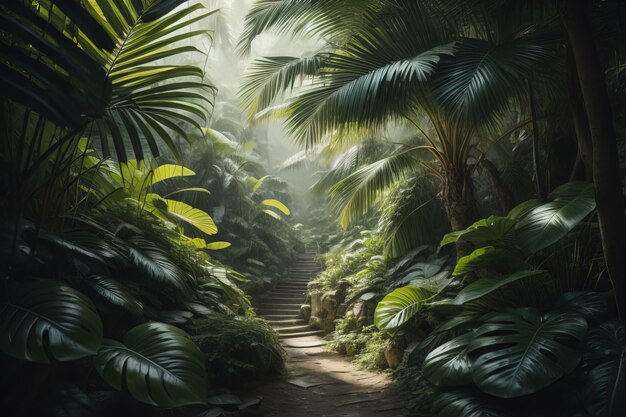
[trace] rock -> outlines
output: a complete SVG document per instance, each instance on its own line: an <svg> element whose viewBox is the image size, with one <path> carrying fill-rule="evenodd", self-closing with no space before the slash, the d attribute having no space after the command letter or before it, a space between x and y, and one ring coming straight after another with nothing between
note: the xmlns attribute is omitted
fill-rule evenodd
<svg viewBox="0 0 626 417"><path fill-rule="evenodd" d="M307 322L310 320L311 316L311 305L307 304L303 304L300 308L300 313L304 320Z"/></svg>
<svg viewBox="0 0 626 417"><path fill-rule="evenodd" d="M386 360L385 353L381 351L377 354L375 359L374 362L377 367L381 369L384 369L388 367L387 358Z"/></svg>
<svg viewBox="0 0 626 417"><path fill-rule="evenodd" d="M352 311L356 319L357 324L358 328L369 325L373 323L374 316L374 312L376 307L376 302L369 300L360 300L353 305Z"/></svg>
<svg viewBox="0 0 626 417"><path fill-rule="evenodd" d="M336 291L331 291L323 292L318 290L310 293L311 297L311 316L309 320L309 325L314 328L323 330L328 333L334 330L334 322L337 310L338 303L336 295Z"/></svg>
<svg viewBox="0 0 626 417"><path fill-rule="evenodd" d="M385 349L384 356L387 363L390 368L395 369L399 366L403 358L404 350L396 346L392 346L386 350Z"/></svg>

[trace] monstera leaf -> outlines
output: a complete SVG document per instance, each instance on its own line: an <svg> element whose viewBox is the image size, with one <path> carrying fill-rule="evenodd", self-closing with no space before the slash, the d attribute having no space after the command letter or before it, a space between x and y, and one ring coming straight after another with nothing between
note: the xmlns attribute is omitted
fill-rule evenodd
<svg viewBox="0 0 626 417"><path fill-rule="evenodd" d="M527 253L533 253L545 248L563 238L581 221L595 209L596 205L593 185L589 183L573 182L562 185L552 192L553 201L536 207L524 215L519 221L516 228L517 245Z"/></svg>
<svg viewBox="0 0 626 417"><path fill-rule="evenodd" d="M397 289L386 295L377 306L375 311L374 320L375 325L380 329L391 329L399 327L418 313L423 306L425 301L431 296L431 293L418 287L406 286Z"/></svg>
<svg viewBox="0 0 626 417"><path fill-rule="evenodd" d="M488 394L503 398L511 398L531 394L544 388L575 369L583 354L572 345L584 338L587 330L587 323L581 315L566 313L554 312L542 317L535 309L523 308L509 312L495 314L476 330L475 336L468 349L468 354L472 359L472 377L479 389Z"/></svg>
<svg viewBox="0 0 626 417"><path fill-rule="evenodd" d="M163 407L173 407L194 404L206 404L207 382L202 354L186 333L180 329L171 325L153 322L139 325L132 329L124 336L123 343L106 338L95 359L95 366L102 378L119 391L125 387L134 398L142 402Z"/></svg>
<svg viewBox="0 0 626 417"><path fill-rule="evenodd" d="M455 386L467 384L472 381L470 360L467 354L469 344L473 337L472 333L467 333L456 338L442 345L430 352L424 361L422 373L429 381L438 386Z"/></svg>
<svg viewBox="0 0 626 417"><path fill-rule="evenodd" d="M585 342L585 353L583 363L584 367L590 369L583 391L585 408L592 417L609 417L626 415L626 356L626 324L617 322L610 322L602 324L598 329L591 331Z"/></svg>
<svg viewBox="0 0 626 417"><path fill-rule="evenodd" d="M435 417L505 417L509 415L506 411L507 407L499 403L499 399L487 396L479 392L464 391L455 391L445 392L437 396L434 400L432 406L432 412Z"/></svg>
<svg viewBox="0 0 626 417"><path fill-rule="evenodd" d="M0 346L3 352L16 358L33 362L46 363L53 359L57 361L71 361L95 354L102 342L102 322L92 302L82 294L71 288L54 281L43 280L36 282L17 285L0 301Z"/></svg>

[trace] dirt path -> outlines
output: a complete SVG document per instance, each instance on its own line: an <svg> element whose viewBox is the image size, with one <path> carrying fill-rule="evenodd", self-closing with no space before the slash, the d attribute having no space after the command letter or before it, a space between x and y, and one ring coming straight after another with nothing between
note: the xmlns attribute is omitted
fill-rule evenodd
<svg viewBox="0 0 626 417"><path fill-rule="evenodd" d="M246 393L262 400L256 409L244 411L243 416L284 417L366 417L372 416L393 417L401 415L402 405L389 393L390 378L385 374L378 374L357 369L349 360L335 353L327 351L323 346L328 342L321 337L323 332L310 329L300 316L300 306L304 301L307 283L321 269L312 252L301 256L289 271L289 278L261 299L259 315L269 321L278 333L288 355L285 375L266 381Z"/></svg>
<svg viewBox="0 0 626 417"><path fill-rule="evenodd" d="M287 366L285 375L268 381L254 389L251 395L262 398L260 406L243 414L244 416L282 417L362 417L377 416L388 417L401 415L402 406L387 389L391 379L385 374L378 374L358 369L345 358L335 353L326 351L323 347L294 347L284 346L288 354ZM321 338L314 336L291 339L292 344L312 345L320 344Z"/></svg>

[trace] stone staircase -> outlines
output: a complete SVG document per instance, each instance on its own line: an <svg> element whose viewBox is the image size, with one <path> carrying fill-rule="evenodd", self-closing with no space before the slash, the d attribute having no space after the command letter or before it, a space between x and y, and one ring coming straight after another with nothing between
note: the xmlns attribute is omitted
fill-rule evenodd
<svg viewBox="0 0 626 417"><path fill-rule="evenodd" d="M278 334L280 339L287 339L314 336L323 336L325 331L312 329L303 320L300 313L300 307L305 301L308 282L321 270L321 265L315 258L315 254L312 250L308 250L299 256L296 261L288 270L288 278L279 284L272 290L261 297L257 313L259 317L263 318L268 321Z"/></svg>

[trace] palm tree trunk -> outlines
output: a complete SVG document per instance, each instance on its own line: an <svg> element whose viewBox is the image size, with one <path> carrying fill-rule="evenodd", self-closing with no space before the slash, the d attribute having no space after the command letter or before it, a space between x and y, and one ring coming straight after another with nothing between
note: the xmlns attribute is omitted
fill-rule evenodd
<svg viewBox="0 0 626 417"><path fill-rule="evenodd" d="M500 207L501 215L506 216L509 211L513 208L515 201L513 194L507 185L503 181L497 168L493 162L485 158L480 161L482 166L489 174L494 186L494 193Z"/></svg>
<svg viewBox="0 0 626 417"><path fill-rule="evenodd" d="M448 167L443 173L443 187L441 195L442 203L448 218L452 231L456 231L465 229L471 225L478 217L478 212L471 179L466 169L459 169L455 167ZM471 244L460 239L456 244L457 260L464 256L468 255L473 249Z"/></svg>
<svg viewBox="0 0 626 417"><path fill-rule="evenodd" d="M578 72L571 51L567 52L567 81L568 93L577 141L578 149L578 155L584 168L584 178L588 181L592 181L593 177L593 154L591 134L589 130L589 125L579 82Z"/></svg>
<svg viewBox="0 0 626 417"><path fill-rule="evenodd" d="M589 20L589 3L585 0L564 0L562 4L562 18L570 43L578 74L580 85L590 129L593 149L593 176L595 188L600 231L606 267L615 290L618 312L621 318L626 318L626 262L623 262L624 248L626 248L626 219L624 215L624 201L622 184L620 176L618 154L609 99L598 57Z"/></svg>
<svg viewBox="0 0 626 417"><path fill-rule="evenodd" d="M537 192L539 199L544 200L547 198L547 194L545 184L539 159L540 144L539 129L537 120L536 107L534 92L531 81L527 80L529 104L531 115L533 135L532 144L532 154L534 174Z"/></svg>

